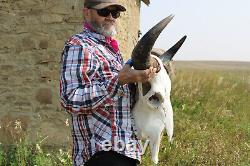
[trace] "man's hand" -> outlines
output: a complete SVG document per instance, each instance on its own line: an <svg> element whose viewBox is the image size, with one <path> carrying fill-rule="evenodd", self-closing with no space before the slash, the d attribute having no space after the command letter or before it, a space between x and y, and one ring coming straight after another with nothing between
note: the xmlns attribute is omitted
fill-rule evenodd
<svg viewBox="0 0 250 166"><path fill-rule="evenodd" d="M131 69L130 65L128 65L126 64L121 71L120 71L118 75L119 83L123 85L123 84L130 83L140 82L144 83L147 82L153 78L155 74L157 69L152 67L148 68L150 69L143 70L139 70Z"/></svg>

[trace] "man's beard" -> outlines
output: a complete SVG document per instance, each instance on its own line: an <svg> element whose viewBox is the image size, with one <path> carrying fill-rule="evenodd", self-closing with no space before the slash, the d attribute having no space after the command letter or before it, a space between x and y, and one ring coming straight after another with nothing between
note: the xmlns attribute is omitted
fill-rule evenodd
<svg viewBox="0 0 250 166"><path fill-rule="evenodd" d="M91 24L93 29L98 33L102 34L103 35L106 37L111 37L115 35L116 35L117 32L116 31L115 25L109 25L106 23L99 24L95 21L93 21L89 23Z"/></svg>

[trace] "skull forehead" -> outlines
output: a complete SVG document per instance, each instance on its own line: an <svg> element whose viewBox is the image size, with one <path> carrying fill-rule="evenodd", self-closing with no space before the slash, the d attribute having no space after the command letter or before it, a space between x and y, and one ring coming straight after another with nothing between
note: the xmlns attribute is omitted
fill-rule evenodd
<svg viewBox="0 0 250 166"><path fill-rule="evenodd" d="M151 60L152 58L151 65L151 66L156 67L157 65L157 69L159 69L156 74L154 78L152 78L149 82L145 83L142 84L142 88L143 94L144 95L148 94L149 92L152 93L152 91L162 94L164 96L167 94L165 93L170 93L170 91L166 89L171 89L171 83L167 70L166 71L163 63L160 58L159 59L156 55L152 55L151 53Z"/></svg>
<svg viewBox="0 0 250 166"><path fill-rule="evenodd" d="M164 96L170 94L171 84L171 83L170 79L165 70L162 71L156 74L154 78L149 81L149 83L151 86L150 91L156 93L158 93Z"/></svg>
<svg viewBox="0 0 250 166"><path fill-rule="evenodd" d="M150 80L149 83L151 86L150 90L152 94L153 91L154 92L159 93L165 96L166 95L170 94L171 84L171 82L168 74L166 70L161 70L157 73L156 73L155 77ZM156 56L155 55L151 55L159 64L161 68L164 68L163 65L162 61Z"/></svg>

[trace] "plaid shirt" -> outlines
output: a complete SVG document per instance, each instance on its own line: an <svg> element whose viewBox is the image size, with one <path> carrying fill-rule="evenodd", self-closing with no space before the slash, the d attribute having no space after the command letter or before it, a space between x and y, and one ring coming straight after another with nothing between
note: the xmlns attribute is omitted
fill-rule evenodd
<svg viewBox="0 0 250 166"><path fill-rule="evenodd" d="M103 145L105 141L110 141L112 146L110 149L119 153L138 160L140 161L141 157L141 147L134 133L131 116L131 96L129 88L127 84L122 86L118 83L118 72L123 68L123 60L119 52L115 53L106 41L105 37L90 30L85 28L82 33L74 35L66 43L62 54L61 65L60 87L61 105L71 114L72 118L73 154L73 165L83 165L92 156L97 152L103 150ZM122 141L126 144L126 148L122 150L119 146L116 146L118 141ZM132 150L127 147L131 147L132 144L137 146Z"/></svg>

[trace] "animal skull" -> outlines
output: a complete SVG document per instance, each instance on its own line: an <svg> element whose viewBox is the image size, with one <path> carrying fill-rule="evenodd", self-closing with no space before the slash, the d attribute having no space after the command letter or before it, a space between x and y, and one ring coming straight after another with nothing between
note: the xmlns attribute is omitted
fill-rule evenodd
<svg viewBox="0 0 250 166"><path fill-rule="evenodd" d="M133 51L132 56L133 65L135 69L146 69L152 66L156 67L159 69L154 78L147 83L138 83L138 98L132 111L133 116L135 121L135 125L137 130L137 135L142 139L148 139L151 153L152 160L156 165L158 162L158 155L162 132L166 127L167 134L169 138L169 141L171 141L173 134L173 112L171 103L170 99L171 83L169 76L163 64L170 61L186 39L186 36L185 36L166 52L158 57L150 53L156 40L159 35L162 31L172 19L174 17L171 15L164 19L147 32L137 44Z"/></svg>

